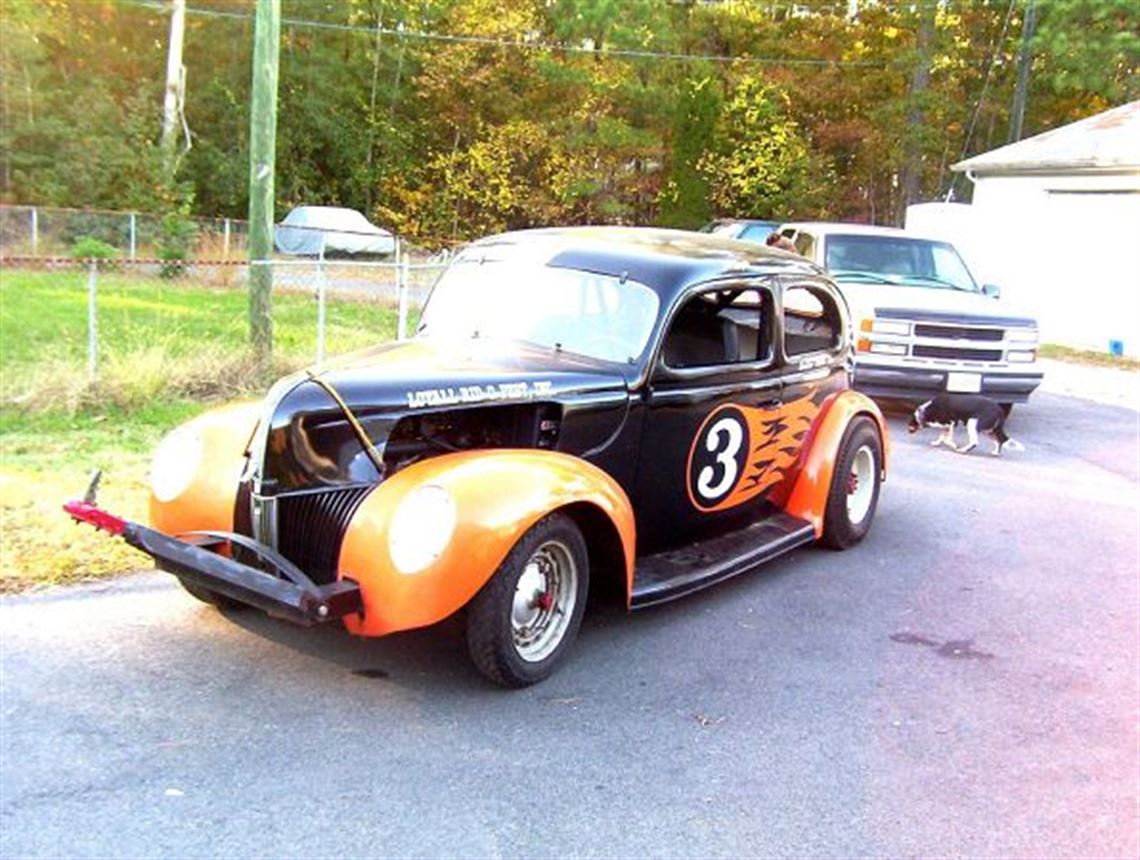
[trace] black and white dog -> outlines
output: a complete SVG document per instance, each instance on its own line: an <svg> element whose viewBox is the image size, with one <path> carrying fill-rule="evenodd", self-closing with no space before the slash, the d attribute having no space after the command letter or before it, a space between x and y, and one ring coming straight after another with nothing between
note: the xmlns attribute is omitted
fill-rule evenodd
<svg viewBox="0 0 1140 860"><path fill-rule="evenodd" d="M985 396L965 394L940 394L931 400L923 403L917 407L908 425L909 432L914 433L927 426L942 427L943 433L932 442L932 446L944 444L961 453L967 453L977 447L979 430L994 439L995 447L991 453L996 457L1005 449L1021 451L1025 447L1010 437L1004 430L1005 413L999 403ZM969 443L961 447L955 444L954 438L955 428L959 425L965 425Z"/></svg>

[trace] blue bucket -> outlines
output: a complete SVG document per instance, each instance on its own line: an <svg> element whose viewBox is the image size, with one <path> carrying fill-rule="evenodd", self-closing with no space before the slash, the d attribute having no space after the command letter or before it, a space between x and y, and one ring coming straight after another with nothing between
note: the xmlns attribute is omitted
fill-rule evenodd
<svg viewBox="0 0 1140 860"><path fill-rule="evenodd" d="M1121 340L1116 340L1110 339L1108 342L1108 351L1113 356L1123 356L1124 352L1124 342Z"/></svg>

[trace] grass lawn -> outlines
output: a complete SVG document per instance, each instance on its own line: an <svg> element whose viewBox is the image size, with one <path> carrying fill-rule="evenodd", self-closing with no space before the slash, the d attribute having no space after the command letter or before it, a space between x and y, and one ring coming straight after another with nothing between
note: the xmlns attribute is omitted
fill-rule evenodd
<svg viewBox="0 0 1140 860"><path fill-rule="evenodd" d="M275 369L257 375L247 351L247 294L243 289L205 287L190 280L172 281L100 272L97 285L98 375L91 381L87 368L87 273L78 271L40 272L0 269L0 592L79 580L150 564L150 560L120 542L73 523L59 508L64 501L81 495L94 468L105 470L99 499L110 511L145 522L149 454L165 432L216 403L262 394L275 375L312 363L316 347L316 303L310 293L274 294ZM325 351L331 355L394 338L397 311L370 301L328 301Z"/></svg>

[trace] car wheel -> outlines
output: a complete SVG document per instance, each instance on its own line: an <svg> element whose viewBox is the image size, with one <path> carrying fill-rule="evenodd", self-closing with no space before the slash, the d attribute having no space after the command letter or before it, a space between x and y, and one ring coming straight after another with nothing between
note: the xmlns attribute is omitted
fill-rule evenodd
<svg viewBox="0 0 1140 860"><path fill-rule="evenodd" d="M226 596L200 586L190 584L179 578L180 585L191 595L199 601L212 605L220 609L246 609L247 605Z"/></svg>
<svg viewBox="0 0 1140 860"><path fill-rule="evenodd" d="M860 416L850 423L845 434L834 469L825 512L822 544L834 549L845 549L859 542L868 532L876 509L881 480L882 459L882 443L878 428L872 419Z"/></svg>
<svg viewBox="0 0 1140 860"><path fill-rule="evenodd" d="M489 581L469 604L467 618L467 639L472 660L481 673L494 682L509 687L523 687L547 678L560 662L577 633L585 607L589 577L587 549L579 527L567 516L556 513L538 522L516 544Z"/></svg>

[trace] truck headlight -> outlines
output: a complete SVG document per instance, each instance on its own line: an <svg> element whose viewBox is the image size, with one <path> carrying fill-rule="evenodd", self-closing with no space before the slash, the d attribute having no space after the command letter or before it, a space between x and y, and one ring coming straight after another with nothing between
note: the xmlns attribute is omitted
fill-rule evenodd
<svg viewBox="0 0 1140 860"><path fill-rule="evenodd" d="M152 463L150 473L151 488L155 498L162 502L171 502L184 492L190 485L198 471L202 458L203 447L201 436L194 426L182 426L167 434L156 450Z"/></svg>
<svg viewBox="0 0 1140 860"><path fill-rule="evenodd" d="M436 485L424 485L411 492L400 502L392 518L388 532L389 554L396 569L403 574L418 573L440 557L451 539L457 519L455 502L446 489Z"/></svg>
<svg viewBox="0 0 1140 860"><path fill-rule="evenodd" d="M898 344L886 342L871 342L868 352L887 355L907 355L907 346L903 344Z"/></svg>
<svg viewBox="0 0 1140 860"><path fill-rule="evenodd" d="M1035 361L1037 356L1035 350L1022 350L1020 351L1009 351L1007 354L1007 361L1011 363L1031 363Z"/></svg>
<svg viewBox="0 0 1140 860"><path fill-rule="evenodd" d="M1011 343L1024 344L1036 344L1038 341L1038 333L1037 329L1022 328L1024 329L1010 329L1008 332L1008 341Z"/></svg>
<svg viewBox="0 0 1140 860"><path fill-rule="evenodd" d="M910 334L911 325L907 322L893 320L875 319L864 320L863 330L876 334L884 334L891 335L906 336Z"/></svg>

